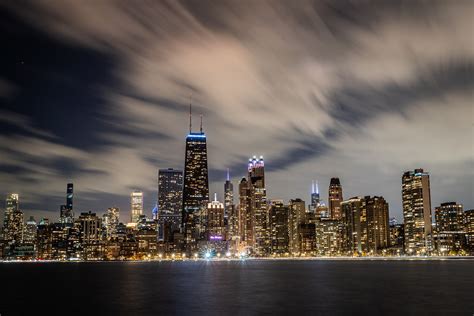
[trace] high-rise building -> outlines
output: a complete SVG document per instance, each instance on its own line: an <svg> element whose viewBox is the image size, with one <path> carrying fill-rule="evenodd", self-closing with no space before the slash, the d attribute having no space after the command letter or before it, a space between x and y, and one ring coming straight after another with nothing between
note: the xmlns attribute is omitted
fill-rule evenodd
<svg viewBox="0 0 474 316"><path fill-rule="evenodd" d="M254 245L254 229L253 218L251 210L251 201L250 194L249 183L246 178L242 178L239 184L239 203L238 207L239 225L239 234L241 237L241 248L245 248L248 252Z"/></svg>
<svg viewBox="0 0 474 316"><path fill-rule="evenodd" d="M84 253L83 255L84 259L95 259L100 258L101 254L101 243L100 245L101 237L101 220L96 214L89 211L81 214L78 219L78 223L80 228L80 241L84 249Z"/></svg>
<svg viewBox="0 0 474 316"><path fill-rule="evenodd" d="M137 223L139 220L141 215L143 215L143 192L139 191L135 191L131 193L131 223Z"/></svg>
<svg viewBox="0 0 474 316"><path fill-rule="evenodd" d="M30 216L29 220L26 223L23 236L23 242L27 244L35 244L36 240L37 232L37 224L33 216Z"/></svg>
<svg viewBox="0 0 474 316"><path fill-rule="evenodd" d="M250 211L253 218L253 224L254 240L253 251L256 256L265 256L270 252L269 217L267 204L265 184L264 161L261 155L259 159L255 156L248 161L248 182L250 194Z"/></svg>
<svg viewBox="0 0 474 316"><path fill-rule="evenodd" d="M224 184L224 199L225 217L228 218L232 212L232 209L234 205L233 185L230 179L230 173L228 168L227 170L227 175L226 180Z"/></svg>
<svg viewBox="0 0 474 316"><path fill-rule="evenodd" d="M341 242L342 238L342 234L341 221L328 218L319 218L316 222L316 237L317 251L318 255L323 256L336 256L342 254L342 244Z"/></svg>
<svg viewBox="0 0 474 316"><path fill-rule="evenodd" d="M185 236L185 242L189 244L194 242L200 238L205 229L205 224L202 217L209 199L208 169L207 148L206 136L202 129L202 119L201 124L200 132L192 132L191 117L191 107L190 109L190 124L189 133L186 138L186 142L184 174L182 214L183 214L183 229Z"/></svg>
<svg viewBox="0 0 474 316"><path fill-rule="evenodd" d="M66 203L65 205L61 205L60 212L60 222L64 224L71 224L74 222L73 203L73 183L69 183L67 184L66 197Z"/></svg>
<svg viewBox="0 0 474 316"><path fill-rule="evenodd" d="M109 239L113 237L117 234L117 228L120 221L120 211L118 207L112 207L107 209L107 211L103 216L103 220L102 224L105 230L105 235L107 239Z"/></svg>
<svg viewBox="0 0 474 316"><path fill-rule="evenodd" d="M405 243L405 251L408 255L427 254L432 250L432 218L431 207L430 184L429 174L420 169L416 169L412 171L405 172L402 177L402 196L403 204Z"/></svg>
<svg viewBox="0 0 474 316"><path fill-rule="evenodd" d="M237 252L239 247L240 240L239 221L238 209L234 204L234 200L233 183L231 182L229 170L228 168L226 180L224 184L224 201L225 215L227 218L227 238L229 245L229 250L233 253Z"/></svg>
<svg viewBox="0 0 474 316"><path fill-rule="evenodd" d="M313 180L312 184L311 193L311 198L310 211L312 212L316 212L316 210L320 205L320 197L318 184L317 180L315 183Z"/></svg>
<svg viewBox="0 0 474 316"><path fill-rule="evenodd" d="M331 178L329 188L329 193L328 197L329 205L328 205L331 218L337 220L341 218L341 209L340 205L343 200L342 187L339 178Z"/></svg>
<svg viewBox="0 0 474 316"><path fill-rule="evenodd" d="M224 213L224 204L217 200L217 194L215 194L214 200L207 204L207 235L210 240L222 240L225 238Z"/></svg>
<svg viewBox="0 0 474 316"><path fill-rule="evenodd" d="M288 223L287 222L289 236L290 250L294 255L301 252L300 245L301 247L300 236L300 229L301 225L305 224L306 216L306 207L305 203L302 199L296 198L298 199L291 199L288 206L289 210L289 214Z"/></svg>
<svg viewBox="0 0 474 316"><path fill-rule="evenodd" d="M4 217L3 238L5 242L9 245L22 243L23 239L23 214L19 207L19 195L14 193L12 194L8 194L6 200L6 205Z"/></svg>
<svg viewBox="0 0 474 316"><path fill-rule="evenodd" d="M474 254L474 209L472 209L465 211L465 214L464 227L466 234L466 238L467 248L470 254Z"/></svg>
<svg viewBox="0 0 474 316"><path fill-rule="evenodd" d="M289 253L289 244L290 244L288 228L289 210L288 206L284 205L283 200L272 200L269 206L269 220L271 247L271 253L275 255L281 255Z"/></svg>
<svg viewBox="0 0 474 316"><path fill-rule="evenodd" d="M183 171L170 168L167 169L160 169L158 173L158 230L161 237L160 239L164 239L164 230L165 226L169 227L170 232L179 231L182 221L183 185Z"/></svg>
<svg viewBox="0 0 474 316"><path fill-rule="evenodd" d="M448 202L446 203L441 203L441 205L435 208L435 215L436 231L434 235L435 245L439 255L456 254L462 251L466 248L465 217L462 204L458 204L455 202Z"/></svg>
<svg viewBox="0 0 474 316"><path fill-rule="evenodd" d="M364 197L355 197L341 203L343 230L342 242L344 251L348 254L366 255L371 254L380 254L383 250L388 248L390 244L390 238L389 217L388 204L383 197L373 197L368 196Z"/></svg>

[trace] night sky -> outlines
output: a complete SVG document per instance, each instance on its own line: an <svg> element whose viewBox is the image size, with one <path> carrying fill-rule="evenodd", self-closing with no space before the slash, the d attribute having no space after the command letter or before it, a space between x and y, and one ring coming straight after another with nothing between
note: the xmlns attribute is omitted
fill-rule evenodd
<svg viewBox="0 0 474 316"><path fill-rule="evenodd" d="M340 176L344 198L360 195L383 195L389 203L391 215L401 220L401 176L404 171L423 168L431 174L432 206L448 201L456 201L474 209L473 93L474 81L474 1L461 1L351 2L339 1L212 1L74 1L4 1L0 6L0 23L2 42L0 65L0 192L2 199L10 192L20 193L20 206L27 216L59 218L59 205L65 203L66 182L75 184L75 212L95 211L102 214L110 206L120 206L122 221L129 217L129 193L135 189L144 190L146 212L149 216L157 195L157 169L162 168L183 168L185 139L188 131L188 106L192 94L194 129L198 129L199 114L204 114L204 130L207 134L211 189L222 199L226 168L230 168L235 187L246 171L247 159L253 155L264 155L268 198L286 199L299 197L309 202L311 180L318 180L322 198L326 201L330 177Z"/></svg>

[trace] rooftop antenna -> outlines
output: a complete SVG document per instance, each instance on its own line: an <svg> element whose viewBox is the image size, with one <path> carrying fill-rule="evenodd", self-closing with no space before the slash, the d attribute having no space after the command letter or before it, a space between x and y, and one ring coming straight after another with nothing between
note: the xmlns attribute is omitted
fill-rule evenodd
<svg viewBox="0 0 474 316"><path fill-rule="evenodd" d="M315 185L314 180L312 180L311 191L312 194L315 193Z"/></svg>
<svg viewBox="0 0 474 316"><path fill-rule="evenodd" d="M202 134L203 130L203 126L202 128L203 120L203 116L201 113L200 118L200 131Z"/></svg>
<svg viewBox="0 0 474 316"><path fill-rule="evenodd" d="M214 201L217 202L217 193L214 193Z"/></svg>
<svg viewBox="0 0 474 316"><path fill-rule="evenodd" d="M316 179L316 193L319 194L318 182Z"/></svg>
<svg viewBox="0 0 474 316"><path fill-rule="evenodd" d="M230 172L228 167L227 169L227 173L226 180L229 181L230 181Z"/></svg>

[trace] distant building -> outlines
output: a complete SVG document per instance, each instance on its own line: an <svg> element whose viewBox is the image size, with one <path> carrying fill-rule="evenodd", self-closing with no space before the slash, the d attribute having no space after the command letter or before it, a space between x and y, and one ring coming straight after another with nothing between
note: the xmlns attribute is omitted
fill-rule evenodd
<svg viewBox="0 0 474 316"><path fill-rule="evenodd" d="M190 120L189 133L186 138L185 162L184 171L183 194L183 230L185 237L185 241L188 245L194 243L201 238L205 230L205 224L202 217L209 199L208 167L207 148L206 136L202 129L202 119L201 124L200 132L192 132L191 119L191 110L190 113Z"/></svg>
<svg viewBox="0 0 474 316"><path fill-rule="evenodd" d="M8 248L13 245L23 243L23 236L24 222L23 213L19 207L19 195L14 193L12 194L8 194L6 200L6 204L4 217L3 236L4 241Z"/></svg>
<svg viewBox="0 0 474 316"><path fill-rule="evenodd" d="M108 208L106 214L103 215L103 219L102 224L105 229L105 235L107 239L113 238L117 233L117 228L120 221L120 211L118 207L110 207L112 208Z"/></svg>
<svg viewBox="0 0 474 316"><path fill-rule="evenodd" d="M171 232L179 231L182 224L183 182L183 174L181 170L177 170L170 168L166 169L160 169L158 173L158 207L157 211L158 215L158 229L161 240L164 240L164 232L165 226L169 226Z"/></svg>
<svg viewBox="0 0 474 316"><path fill-rule="evenodd" d="M27 244L35 244L37 235L37 224L33 216L30 216L29 220L27 221L24 229L23 242Z"/></svg>
<svg viewBox="0 0 474 316"><path fill-rule="evenodd" d="M435 213L436 231L434 235L436 249L440 255L457 254L466 249L465 216L462 205L455 202L449 202L445 203L441 203L441 205L435 208Z"/></svg>
<svg viewBox="0 0 474 316"><path fill-rule="evenodd" d="M269 221L270 231L271 249L271 253L275 255L281 255L288 254L290 250L289 247L289 235L288 230L289 210L288 206L284 205L282 200L275 200L270 203L269 210Z"/></svg>
<svg viewBox="0 0 474 316"><path fill-rule="evenodd" d="M137 223L141 215L143 215L143 192L139 191L135 191L131 193L131 223Z"/></svg>
<svg viewBox="0 0 474 316"><path fill-rule="evenodd" d="M342 226L340 220L335 220L328 218L321 218L316 221L316 229L317 251L318 255L323 256L337 256L342 254Z"/></svg>
<svg viewBox="0 0 474 316"><path fill-rule="evenodd" d="M73 183L69 183L67 184L66 197L66 203L65 205L61 205L60 214L60 222L64 224L71 224L74 222L73 201Z"/></svg>
<svg viewBox="0 0 474 316"><path fill-rule="evenodd" d="M238 251L241 238L240 235L240 223L238 209L234 203L234 197L233 184L230 178L229 170L227 170L227 175L226 180L224 184L224 203L225 215L227 218L227 238L229 245L229 249L231 253L235 253Z"/></svg>
<svg viewBox="0 0 474 316"><path fill-rule="evenodd" d="M317 180L315 183L313 180L312 184L311 193L311 198L310 211L312 212L316 212L316 210L320 205L320 197L318 184Z"/></svg>
<svg viewBox="0 0 474 316"><path fill-rule="evenodd" d="M465 211L465 214L464 227L466 234L466 236L467 248L470 254L474 254L474 209L472 209Z"/></svg>
<svg viewBox="0 0 474 316"><path fill-rule="evenodd" d="M328 198L329 204L328 206L330 215L332 219L336 219L337 220L341 218L341 209L340 205L343 200L342 189L339 178L331 178L329 187L329 191Z"/></svg>
<svg viewBox="0 0 474 316"><path fill-rule="evenodd" d="M409 255L416 255L429 254L432 250L432 218L431 207L430 184L429 174L420 169L416 169L412 171L405 172L402 177L402 194L403 206L405 242L405 252Z"/></svg>
<svg viewBox="0 0 474 316"><path fill-rule="evenodd" d="M239 184L239 199L238 212L237 212L239 219L239 234L241 237L241 247L239 248L250 250L254 245L254 232L253 228L254 226L253 221L254 219L252 215L251 206L251 194L249 186L249 183L246 178L242 178Z"/></svg>
<svg viewBox="0 0 474 316"><path fill-rule="evenodd" d="M80 228L80 241L82 245L84 251L83 256L84 259L97 259L101 258L102 254L101 235L101 220L96 214L89 211L90 212L85 213L81 213L78 219L78 223Z"/></svg>
<svg viewBox="0 0 474 316"><path fill-rule="evenodd" d="M217 196L216 194L214 200L207 204L207 235L209 240L224 240L225 238L224 212L224 204L217 200Z"/></svg>
<svg viewBox="0 0 474 316"><path fill-rule="evenodd" d="M290 250L293 254L297 254L301 252L300 229L301 225L305 224L306 216L306 205L304 200L297 198L299 199L291 199L288 206L289 210L289 219L287 224L289 236Z"/></svg>
<svg viewBox="0 0 474 316"><path fill-rule="evenodd" d="M368 255L381 254L382 250L387 249L390 245L390 237L389 220L388 203L381 197L373 197L368 196L364 197L354 197L341 203L343 228L344 232L343 236L343 249L350 255L354 254L359 255Z"/></svg>

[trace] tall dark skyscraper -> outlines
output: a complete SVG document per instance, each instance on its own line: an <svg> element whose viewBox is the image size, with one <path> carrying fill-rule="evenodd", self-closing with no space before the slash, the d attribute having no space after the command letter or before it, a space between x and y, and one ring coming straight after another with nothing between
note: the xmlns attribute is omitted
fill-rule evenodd
<svg viewBox="0 0 474 316"><path fill-rule="evenodd" d="M61 205L60 218L60 222L64 224L71 224L74 222L73 203L73 183L68 183L67 185L66 198L66 203L65 205Z"/></svg>
<svg viewBox="0 0 474 316"><path fill-rule="evenodd" d="M331 218L334 219L339 220L341 217L341 207L340 205L343 200L342 189L339 178L331 178L330 182L328 198L329 202L329 210Z"/></svg>
<svg viewBox="0 0 474 316"><path fill-rule="evenodd" d="M158 214L159 232L161 240L164 236L163 233L166 225L170 225L172 231L179 230L182 221L183 185L183 171L169 168L167 169L160 169L158 173Z"/></svg>
<svg viewBox="0 0 474 316"><path fill-rule="evenodd" d="M192 132L191 117L191 107L190 109L190 128L189 133L186 138L186 147L184 173L183 196L183 226L185 237L185 242L189 243L198 239L200 234L204 233L205 229L203 221L204 216L200 216L205 212L209 197L207 147L206 136L202 129L202 117L201 122L200 132Z"/></svg>
<svg viewBox="0 0 474 316"><path fill-rule="evenodd" d="M317 208L320 204L320 197L318 184L317 180L315 183L313 180L312 184L311 193L311 201L310 210L311 212L315 212Z"/></svg>

